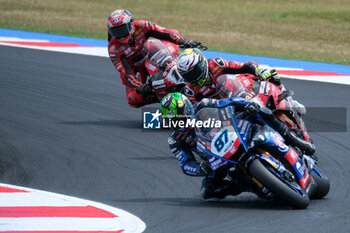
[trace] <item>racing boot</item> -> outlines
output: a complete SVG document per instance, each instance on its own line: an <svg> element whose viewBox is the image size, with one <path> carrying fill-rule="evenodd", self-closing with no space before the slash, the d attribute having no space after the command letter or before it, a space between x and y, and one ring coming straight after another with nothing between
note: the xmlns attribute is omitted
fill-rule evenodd
<svg viewBox="0 0 350 233"><path fill-rule="evenodd" d="M299 148L302 152L310 156L314 154L316 148L314 144L306 141L297 136L294 132L291 131L289 127L282 122L272 114L271 110L265 107L260 107L260 115L262 115L264 119L268 120L268 125L281 134L281 135L285 140L286 144L287 144L294 147L295 146Z"/></svg>
<svg viewBox="0 0 350 233"><path fill-rule="evenodd" d="M215 184L211 178L207 177L203 180L201 190L202 197L208 201L218 201L225 198L226 196L230 195L234 195L234 196L238 195L243 191L244 191L241 186L232 181L222 180L224 181L218 182L221 184Z"/></svg>
<svg viewBox="0 0 350 233"><path fill-rule="evenodd" d="M299 137L293 132L284 124L282 122L282 127L281 127L277 130L285 140L286 144L297 147L304 153L311 156L315 153L315 149L316 149L315 145L302 139Z"/></svg>

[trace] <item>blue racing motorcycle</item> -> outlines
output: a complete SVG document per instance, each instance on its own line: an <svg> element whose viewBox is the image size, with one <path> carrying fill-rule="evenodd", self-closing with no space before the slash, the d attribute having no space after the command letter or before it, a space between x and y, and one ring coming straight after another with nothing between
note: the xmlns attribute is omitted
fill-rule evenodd
<svg viewBox="0 0 350 233"><path fill-rule="evenodd" d="M281 199L295 208L302 209L307 207L311 198L323 198L329 191L330 184L326 176L324 176L318 167L317 161L310 157L297 152L285 144L283 139L278 133L268 126L257 124L241 118L239 114L236 117L233 105L221 108L204 108L198 111L195 116L195 122L202 122L202 124L196 124L196 133L198 137L197 146L198 152L206 157L210 167L215 171L224 170L228 171L228 177L239 176L242 183L248 191L252 191L260 197L265 199L276 198ZM208 121L213 122L221 122L221 124L207 124L208 127L203 127Z"/></svg>

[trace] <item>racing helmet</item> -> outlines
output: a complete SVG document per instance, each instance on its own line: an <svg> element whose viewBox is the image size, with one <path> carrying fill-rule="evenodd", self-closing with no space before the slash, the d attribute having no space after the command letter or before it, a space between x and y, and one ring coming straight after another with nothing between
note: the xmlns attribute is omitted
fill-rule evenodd
<svg viewBox="0 0 350 233"><path fill-rule="evenodd" d="M196 48L190 48L184 50L180 52L177 62L177 67L179 72L182 76L186 82L188 82L194 86L194 87L199 88L203 86L206 82L208 78L208 61L200 50Z"/></svg>
<svg viewBox="0 0 350 233"><path fill-rule="evenodd" d="M115 38L118 42L125 44L127 44L131 36L135 30L135 26L131 23L135 20L134 19L133 15L128 11L124 9L118 9L110 14L109 19L108 17L107 24L108 30L111 36Z"/></svg>
<svg viewBox="0 0 350 233"><path fill-rule="evenodd" d="M173 121L184 121L193 117L193 109L192 105L189 100L186 96L179 92L175 92L167 95L161 100L159 108L162 118L168 121L170 120Z"/></svg>

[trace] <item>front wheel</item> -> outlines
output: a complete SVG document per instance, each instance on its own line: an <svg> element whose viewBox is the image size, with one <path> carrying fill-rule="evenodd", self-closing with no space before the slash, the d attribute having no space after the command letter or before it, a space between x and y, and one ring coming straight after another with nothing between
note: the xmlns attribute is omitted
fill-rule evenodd
<svg viewBox="0 0 350 233"><path fill-rule="evenodd" d="M252 176L256 179L265 187L275 195L283 200L288 203L295 208L299 209L303 209L307 207L310 201L308 196L305 192L302 194L297 192L283 182L278 178L270 171L257 159L253 160L248 168L248 170Z"/></svg>
<svg viewBox="0 0 350 233"><path fill-rule="evenodd" d="M311 175L316 183L317 185L315 193L310 197L313 199L321 199L328 194L328 193L330 189L330 184L329 180L325 177L322 178L314 172L312 170Z"/></svg>

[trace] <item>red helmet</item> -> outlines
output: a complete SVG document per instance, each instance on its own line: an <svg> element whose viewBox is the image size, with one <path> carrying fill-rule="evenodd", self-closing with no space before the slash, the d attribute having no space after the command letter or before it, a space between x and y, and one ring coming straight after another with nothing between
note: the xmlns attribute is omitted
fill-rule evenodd
<svg viewBox="0 0 350 233"><path fill-rule="evenodd" d="M134 20L134 18L130 12L124 9L120 9L111 13L107 21L108 30L112 37L116 38L120 43L122 43L127 44L131 35L132 35L135 29L132 23Z"/></svg>

